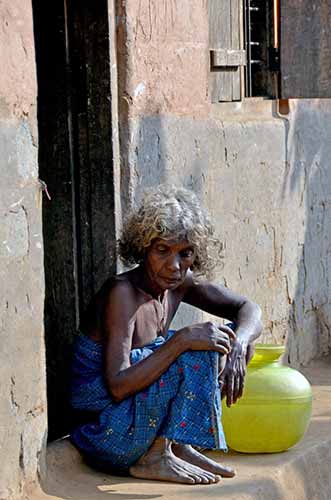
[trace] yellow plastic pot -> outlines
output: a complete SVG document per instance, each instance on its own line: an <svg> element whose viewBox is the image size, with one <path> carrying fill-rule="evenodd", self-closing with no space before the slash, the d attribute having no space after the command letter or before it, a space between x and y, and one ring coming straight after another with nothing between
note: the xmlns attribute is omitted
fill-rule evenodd
<svg viewBox="0 0 331 500"><path fill-rule="evenodd" d="M308 426L311 414L312 404L312 394L310 385L306 378L298 371L281 364L279 359L285 350L284 346L265 344L257 344L255 354L248 367L243 397L234 405L228 408L223 399L223 414L222 421L228 445L233 450L246 453L266 453L281 452L295 445L303 436Z"/></svg>

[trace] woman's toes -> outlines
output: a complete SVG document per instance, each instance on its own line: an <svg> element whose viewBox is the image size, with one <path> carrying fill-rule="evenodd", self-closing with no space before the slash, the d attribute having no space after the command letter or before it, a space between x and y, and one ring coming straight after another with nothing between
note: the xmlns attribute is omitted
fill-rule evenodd
<svg viewBox="0 0 331 500"><path fill-rule="evenodd" d="M216 482L216 477L215 475L211 473L206 471L206 473L204 470L204 474L207 478L210 483L212 483Z"/></svg>
<svg viewBox="0 0 331 500"><path fill-rule="evenodd" d="M195 482L198 484L202 483L202 478L197 475L194 475Z"/></svg>
<svg viewBox="0 0 331 500"><path fill-rule="evenodd" d="M209 477L208 479L205 475L201 475L201 483L204 484L209 484L210 482Z"/></svg>
<svg viewBox="0 0 331 500"><path fill-rule="evenodd" d="M196 473L189 471L191 472L185 471L186 475L194 480L194 483L199 484L202 482L201 476L200 478Z"/></svg>
<svg viewBox="0 0 331 500"><path fill-rule="evenodd" d="M195 484L198 482L192 477L187 475L186 477L185 475L185 480L182 482L185 482L187 484Z"/></svg>
<svg viewBox="0 0 331 500"><path fill-rule="evenodd" d="M231 478L235 476L236 474L235 470L231 468L223 467L221 473L222 476L227 478Z"/></svg>
<svg viewBox="0 0 331 500"><path fill-rule="evenodd" d="M211 484L216 482L216 477L214 474L204 470L198 467L194 466L193 466L196 473L201 479L204 485L205 484Z"/></svg>
<svg viewBox="0 0 331 500"><path fill-rule="evenodd" d="M211 484L215 482L216 482L216 476L203 470L200 470L198 474L201 479L201 482L204 484Z"/></svg>
<svg viewBox="0 0 331 500"><path fill-rule="evenodd" d="M184 482L188 484L194 484L198 483L196 476L189 471L180 467L176 465L173 470L174 470L174 472L179 479L180 477L182 481L180 482Z"/></svg>

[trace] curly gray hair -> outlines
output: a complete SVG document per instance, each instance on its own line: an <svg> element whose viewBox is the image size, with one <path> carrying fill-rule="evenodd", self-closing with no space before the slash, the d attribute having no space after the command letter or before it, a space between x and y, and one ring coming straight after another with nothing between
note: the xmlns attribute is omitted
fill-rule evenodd
<svg viewBox="0 0 331 500"><path fill-rule="evenodd" d="M119 241L119 253L121 258L126 265L132 265L142 263L147 249L155 238L170 239L168 238L185 239L195 248L196 256L191 270L199 274L208 274L215 266L221 255L222 246L219 240L214 237L214 230L208 214L201 206L195 194L183 188L178 188L174 186L164 186L147 191L143 197L140 206L129 214L124 222L121 237Z"/></svg>

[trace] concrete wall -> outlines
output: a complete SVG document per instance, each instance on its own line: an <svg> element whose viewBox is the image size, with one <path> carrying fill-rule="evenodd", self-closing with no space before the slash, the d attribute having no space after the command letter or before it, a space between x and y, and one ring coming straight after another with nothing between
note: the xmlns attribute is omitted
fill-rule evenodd
<svg viewBox="0 0 331 500"><path fill-rule="evenodd" d="M290 362L297 365L328 352L330 345L330 295L329 291L331 238L330 221L331 171L328 164L331 127L331 101L291 101L291 114L284 118L278 115L275 102L258 99L248 99L243 103L211 104L208 94L208 29L206 0L151 0L147 2L129 0L118 3L118 44L120 127L122 176L122 201L125 213L145 187L165 182L180 184L195 190L212 214L218 233L225 245L225 255L217 270L216 280L254 299L262 306L265 326L263 340L277 343L287 341ZM200 318L199 314L186 307L181 312L175 323L179 325Z"/></svg>
<svg viewBox="0 0 331 500"><path fill-rule="evenodd" d="M117 0L119 103L123 209L127 210L145 187L164 182L180 183L195 190L212 215L218 232L225 245L225 255L217 270L215 279L259 301L263 309L265 327L264 340L280 342L287 338L290 361L295 364L306 363L315 356L329 352L330 345L330 229L331 171L327 162L330 157L331 101L304 101L291 103L291 114L286 118L278 116L273 102L249 99L243 104L211 105L208 95L208 33L206 0L128 0L124 2ZM12 0L0 4L0 57L1 61L0 86L0 218L0 332L1 338L0 361L0 500L24 499L34 487L42 469L46 429L45 369L43 333L43 305L44 291L40 192L37 166L36 87L31 0ZM200 314L184 307L176 324L199 320Z"/></svg>
<svg viewBox="0 0 331 500"><path fill-rule="evenodd" d="M43 330L43 302L44 292L41 214L37 162L36 111L36 84L31 0L12 0L0 3L0 58L1 62L0 83L0 235L0 334L1 338L0 363L0 499L24 498L35 484L42 461L40 454L45 437L46 427L45 376Z"/></svg>

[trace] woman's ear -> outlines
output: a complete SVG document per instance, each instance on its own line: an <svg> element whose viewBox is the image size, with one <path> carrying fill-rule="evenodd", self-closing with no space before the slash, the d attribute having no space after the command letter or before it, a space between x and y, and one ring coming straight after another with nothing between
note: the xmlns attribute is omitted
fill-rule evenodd
<svg viewBox="0 0 331 500"><path fill-rule="evenodd" d="M195 271L193 270L199 269L199 257L196 255L194 260L191 266L190 267L191 271Z"/></svg>

